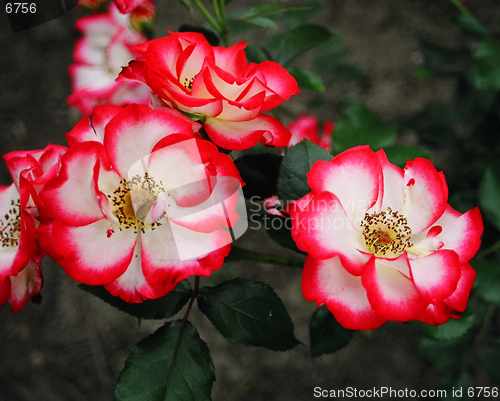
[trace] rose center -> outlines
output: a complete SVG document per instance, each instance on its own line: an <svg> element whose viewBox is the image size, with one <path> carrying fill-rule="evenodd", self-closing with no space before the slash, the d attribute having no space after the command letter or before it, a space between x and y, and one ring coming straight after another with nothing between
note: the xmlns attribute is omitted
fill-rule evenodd
<svg viewBox="0 0 500 401"><path fill-rule="evenodd" d="M115 189L112 195L107 195L111 207L111 211L118 221L120 231L124 229L133 229L136 234L140 231L144 233L146 228L150 228L154 230L156 226L160 226L162 224L158 221L164 214L154 221L147 222L147 217L150 211L151 206L155 205L158 200L158 195L165 192L161 182L157 183L147 172L142 176L136 175L129 180L122 179L117 189Z"/></svg>
<svg viewBox="0 0 500 401"><path fill-rule="evenodd" d="M191 78L192 79L184 78L184 80L183 85L190 94L192 90L192 87L194 80L196 77L196 75Z"/></svg>
<svg viewBox="0 0 500 401"><path fill-rule="evenodd" d="M18 246L21 228L20 221L21 217L20 200L19 199L15 200L11 200L10 207L8 211L0 220L0 239L2 248L7 247L16 247Z"/></svg>
<svg viewBox="0 0 500 401"><path fill-rule="evenodd" d="M400 255L411 245L410 241L411 237L411 231L405 216L395 211L394 212L389 206L386 210L370 214L366 213L363 221L361 225L363 238L366 246L370 252L377 256L384 257L395 257Z"/></svg>

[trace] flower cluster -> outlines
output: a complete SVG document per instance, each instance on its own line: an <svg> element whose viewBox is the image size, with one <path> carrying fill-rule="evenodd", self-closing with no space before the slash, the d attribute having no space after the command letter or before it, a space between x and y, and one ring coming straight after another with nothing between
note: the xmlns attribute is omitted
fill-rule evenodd
<svg viewBox="0 0 500 401"><path fill-rule="evenodd" d="M285 127L268 112L299 92L298 84L285 68L274 62L247 63L244 41L228 47L212 46L200 32L172 32L166 37L147 41L145 36L131 29L153 19L155 9L150 0L115 0L108 12L82 18L75 25L84 35L76 44L71 74L74 89L67 101L86 115L67 135L68 148L52 145L41 151L13 152L4 157L15 183L0 188L0 239L0 302L10 301L14 311L22 308L28 296L35 299L41 288L40 259L47 253L75 280L91 285L102 285L112 294L132 303L163 296L188 276L207 276L221 266L233 242L246 228L246 215L240 210L242 178L231 158L218 150L245 150L258 144L286 149L306 139L331 152L334 122L326 121L320 134L318 119L305 115ZM414 159L403 170L390 163L383 151L373 152L367 145L346 150L329 161L317 161L308 173L309 194L284 208L276 195L265 200L266 212L282 217L288 212L292 220L292 236L298 247L308 254L303 273L303 292L307 299L328 307L343 326L352 329L372 329L388 321L417 320L437 325L461 316L476 274L468 262L479 248L482 222L478 207L460 215L447 204L448 191L444 176L426 159Z"/></svg>
<svg viewBox="0 0 500 401"><path fill-rule="evenodd" d="M448 191L444 176L426 158L408 161L404 170L390 163L383 151L373 152L365 145L341 153L328 162L318 160L307 175L311 193L292 204L289 210L292 218L292 234L297 246L308 254L304 269L302 284L304 296L320 305L325 304L344 327L359 330L373 329L388 321L418 320L431 324L440 324L464 311L475 276L469 262L479 248L483 227L480 211L475 208L462 215L447 205Z"/></svg>
<svg viewBox="0 0 500 401"><path fill-rule="evenodd" d="M69 68L72 85L72 92L67 101L69 105L77 109L83 114L90 115L94 106L102 104L126 105L134 103L150 104L151 91L146 85L136 82L115 82L116 78L122 69L134 56L130 49L134 46L147 40L145 36L133 30L130 24L129 15L123 15L119 13L115 5L111 4L108 12L95 14L83 17L76 22L75 26L84 35L76 43L73 57L75 62Z"/></svg>

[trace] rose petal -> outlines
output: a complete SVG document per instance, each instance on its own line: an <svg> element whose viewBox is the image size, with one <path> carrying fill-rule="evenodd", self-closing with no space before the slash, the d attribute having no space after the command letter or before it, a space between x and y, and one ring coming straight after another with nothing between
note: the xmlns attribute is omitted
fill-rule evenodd
<svg viewBox="0 0 500 401"><path fill-rule="evenodd" d="M329 192L324 192L315 196L306 206L300 209L291 207L288 211L292 219L292 237L300 249L319 259L328 259L339 256L343 265L348 272L355 275L360 275L363 267L369 258L359 251L365 248L361 233L357 227L353 226L337 197Z"/></svg>
<svg viewBox="0 0 500 401"><path fill-rule="evenodd" d="M401 211L407 219L413 235L418 234L433 225L444 212L447 204L447 190L444 185L442 175L440 175L430 161L426 159L418 158L413 161L408 161L404 170L404 202Z"/></svg>
<svg viewBox="0 0 500 401"><path fill-rule="evenodd" d="M277 119L265 114L260 114L257 118L248 121L232 122L207 117L205 123L205 129L208 135L217 145L226 149L237 150L241 150L249 148L253 146L260 140L267 146L278 147L284 146L288 143L291 134Z"/></svg>
<svg viewBox="0 0 500 401"><path fill-rule="evenodd" d="M320 260L308 255L305 263L302 280L302 287L305 298L309 301L315 301L319 307L326 303L327 307L334 315L336 319L343 327L354 330L368 330L376 328L382 325L386 320L377 314L372 308L368 300L366 292L362 285L361 278L350 274L344 269L339 258L335 257L331 259Z"/></svg>
<svg viewBox="0 0 500 401"><path fill-rule="evenodd" d="M144 277L141 264L141 251L140 244L138 241L135 248L134 255L126 271L121 276L111 283L105 285L106 290L110 292L113 296L118 296L129 303L135 303L142 302L147 299L153 299L161 297L165 295L172 290L176 286L155 287L151 286Z"/></svg>
<svg viewBox="0 0 500 401"><path fill-rule="evenodd" d="M401 271L393 266L395 262L388 259L384 259L372 257L365 267L361 277L363 286L366 290L370 303L377 314L388 320L395 321L406 321L411 320L427 306L427 304L418 293L417 289L409 277L401 273ZM404 253L400 258L407 258Z"/></svg>
<svg viewBox="0 0 500 401"><path fill-rule="evenodd" d="M461 275L461 269L459 259L456 253L450 250L441 250L424 257L410 260L410 266L412 278L416 286L418 291L425 300L430 303L436 304L448 297L456 290L459 279Z"/></svg>
<svg viewBox="0 0 500 401"><path fill-rule="evenodd" d="M441 233L436 236L436 240L440 241L443 245L443 249L450 249L455 251L458 255L462 263L468 262L475 254L479 248L481 241L481 235L483 231L482 217L478 207L470 210L463 215L455 211L451 206L447 205L445 213L436 221L435 225L442 227Z"/></svg>
<svg viewBox="0 0 500 401"><path fill-rule="evenodd" d="M135 244L137 240L137 234L130 229L121 231L117 230L110 236L106 235L110 224L106 219L101 219L93 223L79 227L72 227L60 224L56 221L52 226L54 250L64 258L59 262L69 276L80 282L91 285L102 285L114 281L124 273L129 265L133 256Z"/></svg>

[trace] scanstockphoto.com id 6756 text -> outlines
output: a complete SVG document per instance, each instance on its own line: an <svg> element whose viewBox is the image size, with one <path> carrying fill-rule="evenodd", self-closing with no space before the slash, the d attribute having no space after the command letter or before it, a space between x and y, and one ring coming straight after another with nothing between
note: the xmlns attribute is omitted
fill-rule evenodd
<svg viewBox="0 0 500 401"><path fill-rule="evenodd" d="M456 398L460 398L464 397L470 399L477 397L476 399L498 398L499 392L498 387L454 387L451 389L419 390L407 389L394 389L391 387L380 386L382 387L374 387L370 389L358 389L354 387L347 387L344 389L325 389L321 387L314 387L313 394L315 398L336 398L340 399L345 398L388 398L407 399L430 398L444 399L450 396Z"/></svg>

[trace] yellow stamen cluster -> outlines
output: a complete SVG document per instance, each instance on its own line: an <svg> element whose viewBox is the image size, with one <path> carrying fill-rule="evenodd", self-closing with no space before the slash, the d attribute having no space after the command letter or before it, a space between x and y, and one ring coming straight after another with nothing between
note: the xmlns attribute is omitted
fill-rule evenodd
<svg viewBox="0 0 500 401"><path fill-rule="evenodd" d="M21 227L20 222L21 217L20 200L18 199L16 200L11 200L11 204L9 209L7 213L0 219L0 239L2 248L7 247L16 247L18 246Z"/></svg>
<svg viewBox="0 0 500 401"><path fill-rule="evenodd" d="M136 175L129 180L122 179L118 188L114 190L113 195L107 195L114 214L120 225L118 230L129 229L133 229L135 234L141 231L143 234L146 228L150 227L153 231L156 227L162 224L157 220L149 224L145 223L150 207L157 202L159 193L165 192L161 182L158 184L147 172L142 176ZM134 205L136 210L134 212Z"/></svg>
<svg viewBox="0 0 500 401"><path fill-rule="evenodd" d="M410 241L411 237L411 229L405 216L395 211L394 212L389 206L386 210L370 214L366 213L363 221L361 225L362 229L362 233L366 246L371 252L377 256L386 257L395 257L400 255L411 245Z"/></svg>
<svg viewBox="0 0 500 401"><path fill-rule="evenodd" d="M194 80L196 77L196 75L191 78L192 79L185 78L184 81L183 85L187 90L190 94L191 93L192 87Z"/></svg>

